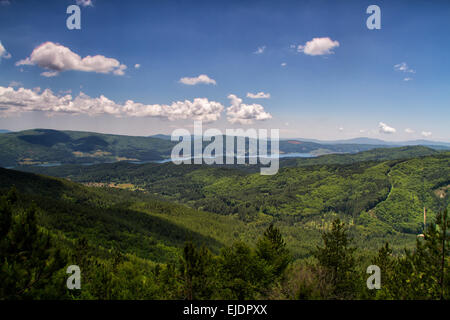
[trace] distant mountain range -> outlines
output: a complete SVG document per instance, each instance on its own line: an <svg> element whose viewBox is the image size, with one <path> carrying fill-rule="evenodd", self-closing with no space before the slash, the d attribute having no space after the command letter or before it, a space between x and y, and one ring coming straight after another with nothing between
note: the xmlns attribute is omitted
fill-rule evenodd
<svg viewBox="0 0 450 320"><path fill-rule="evenodd" d="M386 141L379 139L364 137L355 138L343 140L323 140L302 138L286 139L282 140L298 140L312 142L322 144L362 144L371 145L394 146L410 146L414 145L435 146L441 146L450 147L450 142L444 142L427 140L423 140L397 141L394 142L390 141Z"/></svg>
<svg viewBox="0 0 450 320"><path fill-rule="evenodd" d="M364 137L359 137L355 138L341 140L325 140L302 138L286 138L280 139L284 141L289 140L294 140L306 142L311 142L321 144L358 144L369 145L392 146L411 146L415 145L434 146L441 146L450 147L450 142L435 141L419 139L420 140L398 141L393 142L379 139ZM167 140L171 140L171 136L164 134L159 134L150 136L151 137Z"/></svg>
<svg viewBox="0 0 450 320"><path fill-rule="evenodd" d="M2 129L0 129L0 134L3 133L7 133L12 132L10 130Z"/></svg>
<svg viewBox="0 0 450 320"><path fill-rule="evenodd" d="M5 132L0 135L0 166L9 167L24 165L84 164L88 164L123 161L140 162L158 161L170 158L173 147L178 142L172 142L169 135L160 134L149 137L130 136L73 131L63 131L47 129L36 129L17 132ZM280 139L279 148L280 153L302 156L306 154L316 156L327 154L357 153L378 148L390 148L402 146L420 145L443 150L450 150L450 143L446 143L422 140L393 143L375 139L363 138L358 138L349 140L331 141L325 141L306 139ZM205 141L204 146L210 143ZM270 141L267 149L270 150ZM226 150L222 150L224 155Z"/></svg>

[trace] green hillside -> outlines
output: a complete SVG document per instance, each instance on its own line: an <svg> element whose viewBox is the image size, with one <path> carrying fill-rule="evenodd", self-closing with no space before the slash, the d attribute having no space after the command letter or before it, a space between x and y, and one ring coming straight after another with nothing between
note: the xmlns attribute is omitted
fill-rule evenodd
<svg viewBox="0 0 450 320"><path fill-rule="evenodd" d="M359 238L361 247L374 248L391 236L394 248L401 248L406 244L412 244L415 237L423 228L422 217L423 207L427 207L429 217L433 218L441 205L441 199L435 195L437 190L450 184L450 153L441 153L424 147L406 147L402 148L373 150L354 155L330 155L307 160L318 164L283 167L277 175L267 176L234 167L219 166L185 165L177 166L171 163L138 165L125 162L90 166L63 166L48 168L25 168L45 174L62 177L88 185L132 189L149 194L162 200L184 204L194 209L214 213L219 217L231 217L250 225L266 225L271 222L277 223L287 234L288 244L298 257L305 257L313 242L319 239L320 230L327 227L331 220L338 216L352 225L355 237ZM381 161L360 161L382 157L398 159ZM426 155L418 158L410 158L418 155ZM336 164L321 164L330 163L337 159ZM409 170L408 175L403 172Z"/></svg>
<svg viewBox="0 0 450 320"><path fill-rule="evenodd" d="M35 129L26 131L5 133L0 135L0 167L13 167L27 165L83 164L107 163L121 161L141 162L156 161L170 158L171 152L175 142L170 141L166 136L144 137L129 136L73 131L62 131L46 129ZM279 147L280 153L284 154L291 153L302 153L315 155L330 154L357 153L381 147L376 145L354 144L323 144L294 140L281 140ZM335 154L335 158L325 158L334 161L345 158ZM371 158L377 160L376 151ZM206 146L209 142L204 141L202 145ZM362 159L355 159L357 162ZM306 160L306 164L311 163ZM296 160L290 159L291 162ZM270 149L270 142L268 148Z"/></svg>
<svg viewBox="0 0 450 320"><path fill-rule="evenodd" d="M37 129L25 131L8 133L0 135L0 165L4 167L22 165L27 165L53 163L99 163L126 160L145 161L162 159L168 156L174 144L170 141L148 137L137 137L72 131L61 131L45 129Z"/></svg>

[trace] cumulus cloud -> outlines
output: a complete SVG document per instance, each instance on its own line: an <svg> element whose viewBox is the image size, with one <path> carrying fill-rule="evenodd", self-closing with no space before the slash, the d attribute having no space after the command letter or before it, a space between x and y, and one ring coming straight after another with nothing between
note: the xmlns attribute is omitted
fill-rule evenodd
<svg viewBox="0 0 450 320"><path fill-rule="evenodd" d="M247 93L247 97L253 99L269 99L271 97L270 93L259 92L255 94L251 93Z"/></svg>
<svg viewBox="0 0 450 320"><path fill-rule="evenodd" d="M426 131L422 131L421 133L423 137L431 137L432 136L432 132Z"/></svg>
<svg viewBox="0 0 450 320"><path fill-rule="evenodd" d="M179 82L184 84L187 85L207 84L211 84L216 85L216 81L213 79L204 74L202 74L197 77L184 77L179 80Z"/></svg>
<svg viewBox="0 0 450 320"><path fill-rule="evenodd" d="M260 46L262 47L258 47L256 51L255 50L254 54L260 54L264 53L264 52L266 48L266 46Z"/></svg>
<svg viewBox="0 0 450 320"><path fill-rule="evenodd" d="M0 62L2 58L8 59L11 58L11 54L7 52L1 41L0 42Z"/></svg>
<svg viewBox="0 0 450 320"><path fill-rule="evenodd" d="M319 55L326 55L333 54L333 49L340 46L340 43L331 39L328 37L324 37L320 38L314 38L306 43L305 45L299 45L297 48L298 52L302 52L305 54L314 56Z"/></svg>
<svg viewBox="0 0 450 320"><path fill-rule="evenodd" d="M102 55L88 56L82 58L68 48L59 44L51 42L45 42L34 49L30 56L25 59L16 62L16 66L29 65L36 65L49 71L42 73L43 76L55 76L64 71L72 70L88 72L104 73L105 74L112 73L118 75L123 75L127 66L121 63L117 60L113 58L109 58Z"/></svg>
<svg viewBox="0 0 450 320"><path fill-rule="evenodd" d="M396 132L396 129L392 127L391 127L386 124L382 122L379 122L379 132L381 133L388 134L392 134Z"/></svg>
<svg viewBox="0 0 450 320"><path fill-rule="evenodd" d="M142 66L139 64L135 64L134 68L135 66L135 69L138 69Z"/></svg>
<svg viewBox="0 0 450 320"><path fill-rule="evenodd" d="M287 65L288 64L284 62L282 63L281 64L282 67L286 67Z"/></svg>
<svg viewBox="0 0 450 320"><path fill-rule="evenodd" d="M408 73L415 73L415 70L411 69L407 64L408 63L403 62L402 63L394 65L394 70L396 71Z"/></svg>
<svg viewBox="0 0 450 320"><path fill-rule="evenodd" d="M198 120L209 122L218 120L224 108L219 102L211 101L205 98L197 98L192 101L187 100L183 101L176 101L169 105L159 104L148 105L128 100L123 104L119 104L102 95L96 98L93 98L83 93L74 98L71 94L61 95L56 95L49 88L40 93L40 90L32 90L23 88L3 87L0 86L0 116L4 117L11 116L16 116L26 112L41 111L49 115L66 114L70 114L77 115L82 114L91 116L100 115L110 115L118 117L159 117L171 120L189 119Z"/></svg>
<svg viewBox="0 0 450 320"><path fill-rule="evenodd" d="M416 132L412 129L408 128L407 128L405 129L405 133L412 134Z"/></svg>
<svg viewBox="0 0 450 320"><path fill-rule="evenodd" d="M83 6L84 7L93 6L92 1L93 0L76 0L76 4L79 5Z"/></svg>
<svg viewBox="0 0 450 320"><path fill-rule="evenodd" d="M231 103L231 106L227 108L227 119L230 123L251 124L255 121L261 121L271 119L272 117L270 114L264 111L264 107L258 104L254 104L248 105L242 103L242 99L238 98L235 94L231 94L227 97L229 98Z"/></svg>

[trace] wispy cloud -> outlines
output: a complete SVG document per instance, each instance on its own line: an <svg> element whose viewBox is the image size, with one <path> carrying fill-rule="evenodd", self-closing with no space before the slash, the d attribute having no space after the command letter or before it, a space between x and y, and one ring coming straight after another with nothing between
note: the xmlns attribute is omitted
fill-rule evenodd
<svg viewBox="0 0 450 320"><path fill-rule="evenodd" d="M122 64L117 60L113 58L109 58L102 55L88 56L82 58L68 48L59 44L51 42L45 42L34 49L30 56L25 59L16 62L16 66L29 65L37 65L42 68L49 70L41 74L47 77L58 75L60 72L72 70L88 72L103 73L105 74L112 73L116 75L124 75L124 72L127 67L126 65Z"/></svg>
<svg viewBox="0 0 450 320"><path fill-rule="evenodd" d="M247 93L247 97L253 99L269 99L271 97L270 93L259 92L255 94L251 93Z"/></svg>
<svg viewBox="0 0 450 320"><path fill-rule="evenodd" d="M187 85L207 84L211 84L216 85L216 81L208 76L204 74L202 74L196 77L184 77L179 80L179 82L184 84Z"/></svg>
<svg viewBox="0 0 450 320"><path fill-rule="evenodd" d="M7 59L11 58L11 54L7 52L1 41L0 42L0 62L2 58Z"/></svg>
<svg viewBox="0 0 450 320"><path fill-rule="evenodd" d="M17 81L11 81L9 85L11 87L18 87L22 86L22 83Z"/></svg>
<svg viewBox="0 0 450 320"><path fill-rule="evenodd" d="M422 136L427 138L432 136L432 132L427 131L423 131L421 132Z"/></svg>
<svg viewBox="0 0 450 320"><path fill-rule="evenodd" d="M410 134L412 134L416 132L414 130L410 128L406 128L405 131L405 133Z"/></svg>
<svg viewBox="0 0 450 320"><path fill-rule="evenodd" d="M306 43L305 45L300 45L296 48L298 52L303 52L304 54L313 56L320 55L329 55L335 53L331 50L340 46L339 42L331 39L328 37L324 37L320 38L314 38Z"/></svg>
<svg viewBox="0 0 450 320"><path fill-rule="evenodd" d="M254 54L261 54L265 52L266 46L264 45L265 46L258 47L256 51L255 50Z"/></svg>
<svg viewBox="0 0 450 320"><path fill-rule="evenodd" d="M402 63L394 65L394 70L397 71L408 73L416 73L416 71L412 69L408 66L406 62L402 62Z"/></svg>
<svg viewBox="0 0 450 320"><path fill-rule="evenodd" d="M76 0L76 4L84 7L93 6L92 0Z"/></svg>

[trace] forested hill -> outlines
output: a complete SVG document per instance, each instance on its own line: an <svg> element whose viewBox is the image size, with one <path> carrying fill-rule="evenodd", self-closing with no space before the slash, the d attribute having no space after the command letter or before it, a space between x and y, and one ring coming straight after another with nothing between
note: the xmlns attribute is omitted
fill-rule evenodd
<svg viewBox="0 0 450 320"><path fill-rule="evenodd" d="M39 224L55 233L61 233L66 239L78 239L85 238L95 245L110 249L114 248L124 253L129 253L156 261L170 261L176 258L179 250L187 240L191 240L198 245L206 244L210 249L217 252L223 245L222 240L233 241L233 239L219 236L230 231L227 225L233 225L237 223L222 219L212 218L211 214L201 212L179 205L157 200L147 195L120 189L90 188L65 180L0 168L0 194L5 194L14 186L18 192L20 205L26 208L34 203L40 208L38 219ZM212 228L222 229L214 239L205 232L196 232L202 230L202 225L208 225ZM189 228L189 224L178 221L197 219L196 226Z"/></svg>
<svg viewBox="0 0 450 320"><path fill-rule="evenodd" d="M169 140L167 136L141 137L73 131L62 131L46 129L36 129L18 132L11 132L0 134L0 167L13 167L23 165L74 164L110 163L120 161L141 162L156 161L170 158L172 148L176 143ZM296 140L281 140L278 145L281 154L294 153L302 153L312 155L320 155L334 153L356 153L383 147L382 145L364 144L325 144ZM206 146L209 142L205 141L202 145ZM446 149L443 145L439 148ZM387 145L384 147L395 147Z"/></svg>
<svg viewBox="0 0 450 320"><path fill-rule="evenodd" d="M313 163L308 165L282 167L276 175L264 176L234 167L201 165L147 164L138 165L124 162L89 166L72 165L47 168L25 168L49 175L63 177L101 190L110 188L135 190L137 194L145 194L166 201L184 204L195 210L210 212L218 217L233 218L246 224L251 228L274 222L280 225L281 229L290 235L288 243L299 258L307 253L304 246L309 247L317 240L320 232L336 216L352 224L354 233L362 247L376 247L388 237L396 238L393 244L398 249L411 242L423 229L423 207L427 208L431 220L446 198L441 196L446 194L450 180L450 154L419 147L408 147L396 149L380 150L354 155L355 159L350 161L352 155L336 156L332 155L306 160ZM379 158L382 151L388 160L374 161L372 157ZM371 159L371 161L358 161L358 159ZM304 240L302 246L297 245Z"/></svg>
<svg viewBox="0 0 450 320"><path fill-rule="evenodd" d="M125 160L138 161L160 160L170 155L174 142L150 137L139 137L72 131L63 131L44 129L36 129L26 131L5 133L0 135L0 166L4 167L22 165L30 165L52 163L95 163L112 162Z"/></svg>

